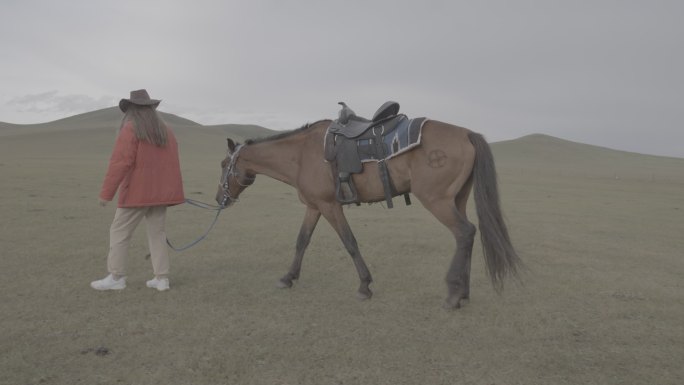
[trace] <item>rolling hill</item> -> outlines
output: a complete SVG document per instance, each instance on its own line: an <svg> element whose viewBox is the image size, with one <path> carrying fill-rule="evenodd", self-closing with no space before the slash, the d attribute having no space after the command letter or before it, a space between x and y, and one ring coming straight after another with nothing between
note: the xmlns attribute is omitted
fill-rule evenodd
<svg viewBox="0 0 684 385"><path fill-rule="evenodd" d="M684 182L684 159L635 153L575 142L541 134L532 134L513 140L492 143L492 150L495 155L498 169L513 172L519 171L570 176L599 177L642 179L663 179Z"/></svg>
<svg viewBox="0 0 684 385"><path fill-rule="evenodd" d="M32 124L23 125L0 122L0 137L5 136L19 135L76 130L113 129L119 126L123 115L117 106L85 113L46 123ZM235 136L240 139L265 136L275 133L275 131L256 125L246 125L230 124L206 126L170 113L160 111L161 118L176 130L182 131L187 130L194 130L198 132L219 132L223 134Z"/></svg>
<svg viewBox="0 0 684 385"><path fill-rule="evenodd" d="M619 179L660 180L684 182L684 159L641 154L622 151L570 141L542 134L532 134L517 139L492 143L492 150L496 159L497 168L503 173L512 173L541 174L555 176L594 177ZM160 111L163 119L172 126L185 147L200 151L205 148L212 148L220 141L222 149L226 136L241 141L250 138L266 137L277 132L257 125L226 124L205 126L179 116ZM0 137L50 133L52 139L61 132L75 132L81 130L100 131L110 137L110 131L119 126L122 114L118 107L111 107L41 124L21 125L0 122ZM80 135L71 135L74 139Z"/></svg>
<svg viewBox="0 0 684 385"><path fill-rule="evenodd" d="M39 132L56 131L79 129L93 129L119 127L123 115L117 106L85 113L50 122L34 124L13 124L0 122L0 135L4 136L8 135L27 134ZM174 126L200 126L199 124L172 114L161 112L162 118L170 124Z"/></svg>

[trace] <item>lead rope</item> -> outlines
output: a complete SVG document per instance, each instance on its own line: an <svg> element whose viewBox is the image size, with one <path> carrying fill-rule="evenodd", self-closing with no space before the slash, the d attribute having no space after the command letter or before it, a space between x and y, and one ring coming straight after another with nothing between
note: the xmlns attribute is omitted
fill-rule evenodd
<svg viewBox="0 0 684 385"><path fill-rule="evenodd" d="M198 238L185 246L179 247L174 247L167 237L166 241L167 245L173 250L178 252L186 250L195 245L204 239L214 227L222 210L228 207L228 203L235 203L239 199L231 197L228 184L230 176L234 177L236 181L240 186L245 187L249 186L254 181L254 177L250 178L250 183L246 184L241 183L234 169L237 158L242 145L238 145L231 156L231 160L228 166L224 170L220 183L224 191L223 199L220 205L214 205L190 199L185 199L185 202L191 205L207 210L216 211L216 214L209 228Z"/></svg>
<svg viewBox="0 0 684 385"><path fill-rule="evenodd" d="M184 246L180 247L176 247L170 242L168 238L166 240L167 245L172 249L177 252L186 250L195 245L204 239L209 233L213 228L217 222L219 216L221 212L225 207L221 206L213 205L198 201L190 199L186 199L185 202L191 205L208 210L215 211L217 212L211 224L207 230L200 237L188 244Z"/></svg>

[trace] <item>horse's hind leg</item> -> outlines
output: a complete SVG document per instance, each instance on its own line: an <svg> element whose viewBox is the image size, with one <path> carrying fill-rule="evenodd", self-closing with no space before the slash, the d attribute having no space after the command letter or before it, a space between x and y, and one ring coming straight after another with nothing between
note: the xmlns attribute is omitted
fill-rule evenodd
<svg viewBox="0 0 684 385"><path fill-rule="evenodd" d="M448 296L445 302L445 307L449 309L458 309L461 305L461 301L469 299L470 269L472 251L476 229L474 225L467 220L465 213L465 204L462 208L457 208L452 199L446 199L436 200L438 201L423 202L423 205L442 223L451 231L455 238L457 245L456 250L449 267L446 278L446 282L448 287Z"/></svg>
<svg viewBox="0 0 684 385"><path fill-rule="evenodd" d="M307 206L307 208L303 222L297 239L295 256L291 266L289 272L278 281L278 287L283 288L290 288L293 284L293 280L297 280L299 277L304 253L309 244L311 237L321 215L321 211Z"/></svg>
<svg viewBox="0 0 684 385"><path fill-rule="evenodd" d="M460 300L469 300L471 262L472 256L472 252L476 230L475 226L467 220L463 214L457 209L453 209L454 213L457 218L459 229L458 234L455 234L457 245L456 251L449 268L446 279L448 290L448 297L445 304L446 308L459 308L461 304Z"/></svg>
<svg viewBox="0 0 684 385"><path fill-rule="evenodd" d="M358 299L370 299L372 296L372 292L369 287L372 281L370 272L359 250L357 242L344 215L341 205L337 204L331 204L321 209L322 214L335 230L338 234L348 252L351 256L358 273L360 281L360 285L357 293Z"/></svg>

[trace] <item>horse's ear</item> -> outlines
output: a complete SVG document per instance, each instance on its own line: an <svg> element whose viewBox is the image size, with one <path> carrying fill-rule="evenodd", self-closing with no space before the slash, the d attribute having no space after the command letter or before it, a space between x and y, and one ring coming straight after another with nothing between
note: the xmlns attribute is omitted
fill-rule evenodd
<svg viewBox="0 0 684 385"><path fill-rule="evenodd" d="M236 144L231 138L227 138L227 142L228 148L230 152L233 152L236 146Z"/></svg>

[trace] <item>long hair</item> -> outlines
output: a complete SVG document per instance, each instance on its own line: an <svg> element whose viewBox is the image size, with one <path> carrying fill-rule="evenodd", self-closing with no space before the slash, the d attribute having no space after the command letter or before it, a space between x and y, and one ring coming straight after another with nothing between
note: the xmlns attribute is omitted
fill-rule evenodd
<svg viewBox="0 0 684 385"><path fill-rule="evenodd" d="M166 125L153 106L143 106L130 104L127 109L121 124L121 129L128 121L132 121L136 137L140 140L146 141L157 146L162 147L167 144L167 129Z"/></svg>

